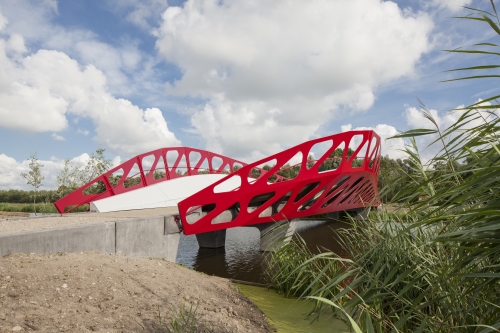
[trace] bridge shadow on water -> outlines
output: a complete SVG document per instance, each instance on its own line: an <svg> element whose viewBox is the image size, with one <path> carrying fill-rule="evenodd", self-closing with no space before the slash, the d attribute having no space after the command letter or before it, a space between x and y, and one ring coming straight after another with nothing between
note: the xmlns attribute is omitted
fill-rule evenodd
<svg viewBox="0 0 500 333"><path fill-rule="evenodd" d="M181 235L178 253L176 262L206 274L246 281L264 283L265 258L270 254L266 252L260 252L259 248L260 240L260 234L258 229L253 227L240 227L227 230L225 247L215 249L199 248L195 235L187 236ZM348 225L339 221L322 221L302 220L296 230L306 242L310 250L315 253L327 249L338 253L340 247L335 237L335 230L341 228L347 228Z"/></svg>

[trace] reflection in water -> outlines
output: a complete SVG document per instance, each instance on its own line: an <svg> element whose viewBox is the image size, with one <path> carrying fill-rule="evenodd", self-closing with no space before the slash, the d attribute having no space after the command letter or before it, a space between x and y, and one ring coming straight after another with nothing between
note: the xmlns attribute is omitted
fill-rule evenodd
<svg viewBox="0 0 500 333"><path fill-rule="evenodd" d="M181 234L179 248L176 262L181 263L189 267L206 274L246 281L258 282L263 283L264 281L265 258L267 254L259 251L260 239L260 233L258 229L253 227L242 227L227 229L225 246L217 249L199 248L195 235L186 236ZM334 230L347 226L340 222L300 221L297 231L305 240L311 251L317 253L319 248L335 251L339 251L339 246L334 237Z"/></svg>

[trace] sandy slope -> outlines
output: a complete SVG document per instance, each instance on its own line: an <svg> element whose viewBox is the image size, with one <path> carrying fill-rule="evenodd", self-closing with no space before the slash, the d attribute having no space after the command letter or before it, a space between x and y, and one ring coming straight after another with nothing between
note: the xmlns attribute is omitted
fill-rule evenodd
<svg viewBox="0 0 500 333"><path fill-rule="evenodd" d="M211 332L269 332L269 327L263 314L229 282L225 279L205 275L160 259L132 258L88 252L76 254L42 255L12 254L0 258L0 332L24 331L56 332L162 332L158 317L159 310L162 317L169 317L184 304L189 308L190 304L196 306L204 324L212 328Z"/></svg>

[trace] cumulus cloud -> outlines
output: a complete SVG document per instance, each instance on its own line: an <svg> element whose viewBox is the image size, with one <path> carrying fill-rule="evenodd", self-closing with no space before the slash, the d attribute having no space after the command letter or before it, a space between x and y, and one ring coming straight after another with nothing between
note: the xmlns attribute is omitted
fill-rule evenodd
<svg viewBox="0 0 500 333"><path fill-rule="evenodd" d="M463 6L467 6L471 4L473 0L431 0L430 3L431 5L436 6L440 8L444 8L454 12L461 10Z"/></svg>
<svg viewBox="0 0 500 333"><path fill-rule="evenodd" d="M8 40L6 45L6 49L15 52L19 53L23 53L27 52L27 49L24 42L24 38L20 35L15 33L13 33Z"/></svg>
<svg viewBox="0 0 500 333"><path fill-rule="evenodd" d="M295 144L313 136L320 126L338 115L340 111L351 113L367 110L374 104L376 87L395 79L414 74L414 67L422 54L430 50L428 36L433 27L432 21L426 14L403 12L391 1L370 0L334 1L326 0L308 1L238 1L188 0L183 7L170 7L164 12L162 25L155 31L158 50L166 59L180 67L184 73L181 79L167 84L167 93L174 95L201 97L208 101L192 112L191 125L208 142L207 147L232 156L245 156L275 152L284 146Z"/></svg>
<svg viewBox="0 0 500 333"><path fill-rule="evenodd" d="M19 130L35 132L57 132L68 128L68 115L91 119L95 126L95 140L116 153L136 154L164 146L181 144L169 128L160 110L156 108L143 110L126 99L115 98L108 90L104 73L92 65L83 66L63 52L42 49L35 53L23 57L9 58L6 52L6 41L0 38L0 126Z"/></svg>
<svg viewBox="0 0 500 333"><path fill-rule="evenodd" d="M26 173L30 171L29 166L29 161L25 160L20 162L16 161L15 159L4 154L0 154L0 190L18 189L29 190L33 189L30 185L26 184L26 180L19 175L23 172ZM41 169L41 175L46 178L43 180L41 189L56 189L56 179L58 172L63 168L63 161L55 159L56 160L38 160L43 166Z"/></svg>
<svg viewBox="0 0 500 333"><path fill-rule="evenodd" d="M90 132L87 130L78 129L77 132L79 134L84 134L82 135L87 136Z"/></svg>
<svg viewBox="0 0 500 333"><path fill-rule="evenodd" d="M39 49L56 50L66 54L83 66L92 65L105 74L107 90L113 95L130 99L140 97L144 100L158 99L162 95L163 83L159 80L161 68L156 67L160 61L159 56L146 52L142 41L131 37L128 33L119 34L112 43L105 43L99 34L99 29L88 30L74 25L65 25L55 23L58 17L57 8L57 1L44 1L19 0L15 1L3 1L0 10L9 21L4 30L6 34L22 36L27 49L32 49L34 53ZM167 4L163 1L163 7L153 7L155 1L145 4L134 0L112 1L104 2L103 6L108 6L111 11L116 10L118 16L126 16L119 10L124 6L152 6L151 11L155 12L155 17L160 18L161 12ZM153 88L155 93L150 93Z"/></svg>
<svg viewBox="0 0 500 333"><path fill-rule="evenodd" d="M59 141L65 141L65 138L62 136L55 133L54 132L51 136L54 140Z"/></svg>
<svg viewBox="0 0 500 333"><path fill-rule="evenodd" d="M167 1L161 0L151 0L146 2L138 0L112 0L113 5L123 9L127 10L127 13L125 19L130 22L139 27L145 30L151 30L153 26L151 22L157 22L160 18L161 13L168 7Z"/></svg>

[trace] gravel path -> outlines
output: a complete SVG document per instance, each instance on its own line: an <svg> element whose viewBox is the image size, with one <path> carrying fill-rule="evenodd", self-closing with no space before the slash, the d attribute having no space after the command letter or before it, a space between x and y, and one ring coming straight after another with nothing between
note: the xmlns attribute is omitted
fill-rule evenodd
<svg viewBox="0 0 500 333"><path fill-rule="evenodd" d="M62 227L107 222L116 221L134 218L141 218L155 216L164 216L178 213L177 207L167 207L165 208L160 208L137 210L103 213L76 213L63 215L34 217L28 218L15 218L0 220L0 234L15 233L38 230L43 230Z"/></svg>

